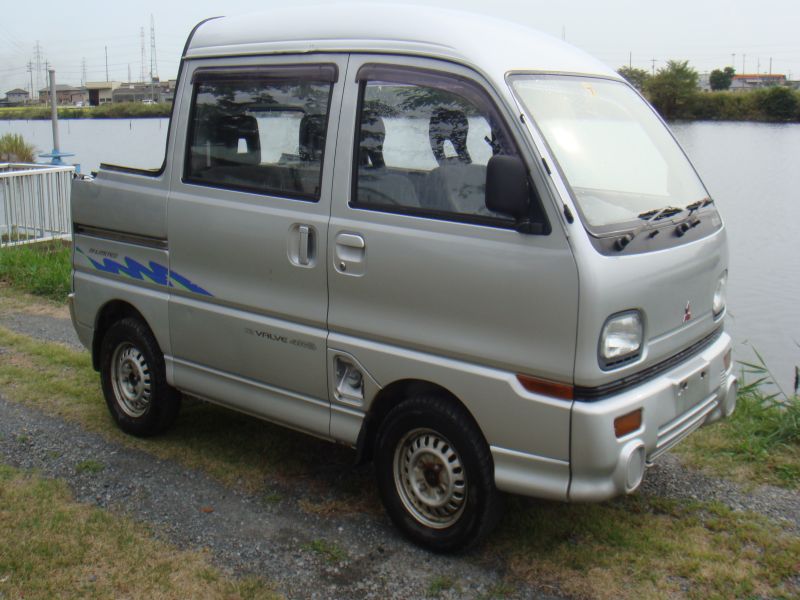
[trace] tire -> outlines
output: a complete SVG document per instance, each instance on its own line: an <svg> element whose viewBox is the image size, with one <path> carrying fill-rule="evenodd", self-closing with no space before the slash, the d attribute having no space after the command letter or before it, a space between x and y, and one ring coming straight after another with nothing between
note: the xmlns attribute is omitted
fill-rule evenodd
<svg viewBox="0 0 800 600"><path fill-rule="evenodd" d="M500 496L494 484L493 464L488 445L472 417L457 403L445 397L433 395L420 395L404 401L390 411L378 432L376 452L376 475L383 504L395 525L412 541L435 552L450 552L474 545L493 529L500 516Z"/></svg>
<svg viewBox="0 0 800 600"><path fill-rule="evenodd" d="M162 432L173 423L180 409L181 397L179 392L167 384L163 355L150 329L137 318L125 318L115 323L107 330L101 344L100 367L101 383L106 402L113 419L122 430L135 436L146 437Z"/></svg>

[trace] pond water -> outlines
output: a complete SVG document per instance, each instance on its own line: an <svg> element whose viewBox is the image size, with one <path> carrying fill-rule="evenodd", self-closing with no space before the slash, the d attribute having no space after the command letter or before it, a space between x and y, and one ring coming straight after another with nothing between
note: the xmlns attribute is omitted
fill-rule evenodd
<svg viewBox="0 0 800 600"><path fill-rule="evenodd" d="M753 347L760 352L782 387L789 393L794 383L794 366L800 364L800 243L796 228L800 220L800 124L777 125L746 123L675 123L672 128L702 176L727 224L730 244L729 295L729 328L737 343L735 355L740 360L754 360ZM163 160L168 121L164 119L62 120L60 124L62 150L76 153L72 162L81 164L83 173L96 170L100 161L144 168L158 168ZM19 133L43 152L49 151L53 142L49 121L0 121L0 135L7 132Z"/></svg>

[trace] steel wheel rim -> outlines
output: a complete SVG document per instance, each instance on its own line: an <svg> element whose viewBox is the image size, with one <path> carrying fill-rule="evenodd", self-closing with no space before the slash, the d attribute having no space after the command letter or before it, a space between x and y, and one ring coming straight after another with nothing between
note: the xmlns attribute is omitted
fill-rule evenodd
<svg viewBox="0 0 800 600"><path fill-rule="evenodd" d="M111 381L115 398L119 406L126 415L133 418L138 418L145 414L151 405L151 381L149 365L141 351L128 341L118 345L112 356L111 363Z"/></svg>
<svg viewBox="0 0 800 600"><path fill-rule="evenodd" d="M431 429L419 428L406 433L396 446L393 464L395 484L399 495L407 511L421 524L434 529L444 529L457 522L465 508L467 496L467 482L465 470L458 454L450 442L442 435Z"/></svg>

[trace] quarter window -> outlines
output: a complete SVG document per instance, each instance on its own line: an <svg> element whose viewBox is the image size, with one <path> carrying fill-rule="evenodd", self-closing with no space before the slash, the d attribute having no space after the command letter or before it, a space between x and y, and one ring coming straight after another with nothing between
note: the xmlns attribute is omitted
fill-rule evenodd
<svg viewBox="0 0 800 600"><path fill-rule="evenodd" d="M335 70L315 66L260 71L198 72L195 76L187 158L184 175L186 181L213 186L317 201L319 197L328 113Z"/></svg>
<svg viewBox="0 0 800 600"><path fill-rule="evenodd" d="M486 164L494 154L515 154L510 138L487 97L473 84L461 78L433 72L367 65L361 71L360 107L354 173L353 206L455 220L474 221L510 226L514 222L507 216L487 210L485 200Z"/></svg>

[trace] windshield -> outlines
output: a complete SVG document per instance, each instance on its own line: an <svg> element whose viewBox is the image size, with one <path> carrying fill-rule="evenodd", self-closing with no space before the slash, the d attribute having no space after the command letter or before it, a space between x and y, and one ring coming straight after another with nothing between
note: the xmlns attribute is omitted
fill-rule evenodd
<svg viewBox="0 0 800 600"><path fill-rule="evenodd" d="M612 80L575 76L530 75L513 77L511 81L514 91L540 129L572 189L584 218L589 226L603 230L614 229L613 225L650 217L653 213L666 207L684 207L707 197L706 190L680 148L650 107L626 84Z"/></svg>

